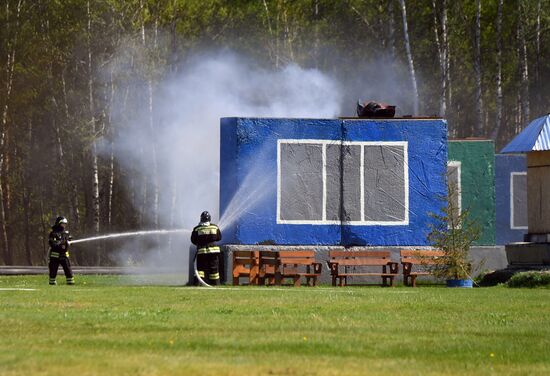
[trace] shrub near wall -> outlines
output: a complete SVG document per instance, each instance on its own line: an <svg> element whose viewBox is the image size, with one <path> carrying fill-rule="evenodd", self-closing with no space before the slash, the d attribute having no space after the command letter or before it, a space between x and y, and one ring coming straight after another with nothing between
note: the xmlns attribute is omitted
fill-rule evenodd
<svg viewBox="0 0 550 376"><path fill-rule="evenodd" d="M544 287L550 287L550 271L545 271L541 272L537 271L531 271L527 272L523 272L515 274L507 283L508 287L516 288L525 287L530 288L546 286Z"/></svg>

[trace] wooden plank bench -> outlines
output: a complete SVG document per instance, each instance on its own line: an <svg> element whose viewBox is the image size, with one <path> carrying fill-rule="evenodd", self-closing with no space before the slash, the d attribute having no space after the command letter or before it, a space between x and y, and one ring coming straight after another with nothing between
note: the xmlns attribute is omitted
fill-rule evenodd
<svg viewBox="0 0 550 376"><path fill-rule="evenodd" d="M272 251L259 251L259 265L258 284L263 286L266 284L266 280L269 285L281 285L281 275L279 269L280 264L278 252Z"/></svg>
<svg viewBox="0 0 550 376"><path fill-rule="evenodd" d="M305 250L303 251L279 251L279 263L280 281L283 282L287 278L292 278L294 286L300 286L302 277L306 277L306 284L309 286L318 286L318 277L320 276L323 265L315 260L315 251L311 250Z"/></svg>
<svg viewBox="0 0 550 376"><path fill-rule="evenodd" d="M435 250L401 250L400 253L403 275L404 285L409 286L416 287L416 278L419 276L433 275L426 267L436 264L437 258L446 256L443 251Z"/></svg>
<svg viewBox="0 0 550 376"><path fill-rule="evenodd" d="M387 286L389 281L390 286L395 286L396 278L398 274L398 263L391 261L391 255L389 251L329 251L329 261L327 261L331 273L333 286L337 285L342 286L347 285L347 277L358 276L380 276L382 279L382 285ZM371 272L365 271L365 267L375 267L381 265L381 272ZM358 272L356 269L360 269Z"/></svg>
<svg viewBox="0 0 550 376"><path fill-rule="evenodd" d="M239 279L245 277L243 278L248 278L248 285L258 285L259 263L259 251L234 251L232 254L232 269L233 285L239 285Z"/></svg>

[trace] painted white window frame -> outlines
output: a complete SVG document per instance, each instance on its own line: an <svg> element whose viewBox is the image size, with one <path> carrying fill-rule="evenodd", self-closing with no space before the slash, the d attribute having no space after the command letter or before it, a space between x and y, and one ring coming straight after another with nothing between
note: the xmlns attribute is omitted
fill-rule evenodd
<svg viewBox="0 0 550 376"><path fill-rule="evenodd" d="M458 177L457 179L458 185L457 189L458 199L458 203L459 213L462 213L462 193L461 172L461 166L462 162L460 161L453 160L449 160L447 164L448 167L456 167L457 169L457 173Z"/></svg>
<svg viewBox="0 0 550 376"><path fill-rule="evenodd" d="M404 226L409 225L409 188L408 141L348 141L313 139L278 139L277 144L277 207L276 220L277 224L294 224L301 225L305 224L314 225L336 225L373 226L377 225L384 226ZM322 178L323 186L322 190L323 194L322 201L322 220L282 220L280 216L281 210L281 144L313 144L322 146ZM405 213L404 220L400 221L373 221L365 220L365 210L364 206L365 202L364 181L364 146L401 146L403 149L403 155L404 161L403 166L405 195L404 199ZM326 153L327 145L357 146L361 146L360 157L360 190L361 194L360 199L360 210L361 220L357 221L326 220L327 184L327 173L326 169L327 157Z"/></svg>
<svg viewBox="0 0 550 376"><path fill-rule="evenodd" d="M511 172L510 175L510 228L513 230L528 230L528 226L515 226L514 221L514 183L514 176L526 176L528 172Z"/></svg>

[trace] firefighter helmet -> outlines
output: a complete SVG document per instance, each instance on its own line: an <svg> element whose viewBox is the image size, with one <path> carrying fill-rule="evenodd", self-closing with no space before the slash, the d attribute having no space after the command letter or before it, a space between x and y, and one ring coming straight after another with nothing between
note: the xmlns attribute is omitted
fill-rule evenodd
<svg viewBox="0 0 550 376"><path fill-rule="evenodd" d="M202 222L210 222L211 220L211 216L209 212L207 211L205 211L201 213L200 220Z"/></svg>
<svg viewBox="0 0 550 376"><path fill-rule="evenodd" d="M63 225L67 225L68 223L67 219L65 217L61 216L60 216L56 218L55 224L56 226Z"/></svg>

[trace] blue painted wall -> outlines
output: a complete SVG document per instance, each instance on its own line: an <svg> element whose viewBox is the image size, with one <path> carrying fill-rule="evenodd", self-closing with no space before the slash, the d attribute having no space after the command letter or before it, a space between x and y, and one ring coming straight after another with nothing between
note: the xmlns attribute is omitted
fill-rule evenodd
<svg viewBox="0 0 550 376"><path fill-rule="evenodd" d="M447 131L446 122L442 120L344 120L343 125L344 141L408 141L409 201L409 224L393 226L342 226L342 244L347 245L426 245L426 236L429 231L429 224L433 221L429 214L431 212L439 212L444 202L437 198L446 195L447 190L445 178L446 174L447 152Z"/></svg>
<svg viewBox="0 0 550 376"><path fill-rule="evenodd" d="M495 157L495 181L496 203L496 244L502 245L514 242L519 242L523 241L523 235L527 233L527 230L511 229L510 181L511 172L527 172L527 165L526 156L517 154L497 154Z"/></svg>
<svg viewBox="0 0 550 376"><path fill-rule="evenodd" d="M405 119L373 120L276 119L254 118L225 118L221 120L220 185L220 218L228 217L230 211L244 205L235 205L234 198L246 196L246 192L250 192L248 206L224 229L224 244L249 244L268 243L285 245L300 244L323 245L380 245L385 246L426 245L426 235L432 221L429 212L439 212L443 204L440 197L446 194L447 138L447 128L445 120L412 120ZM409 205L409 223L405 225L383 225L307 224L277 224L277 143L278 139L303 139L343 141L408 141ZM259 186L265 194L252 194L253 190Z"/></svg>

